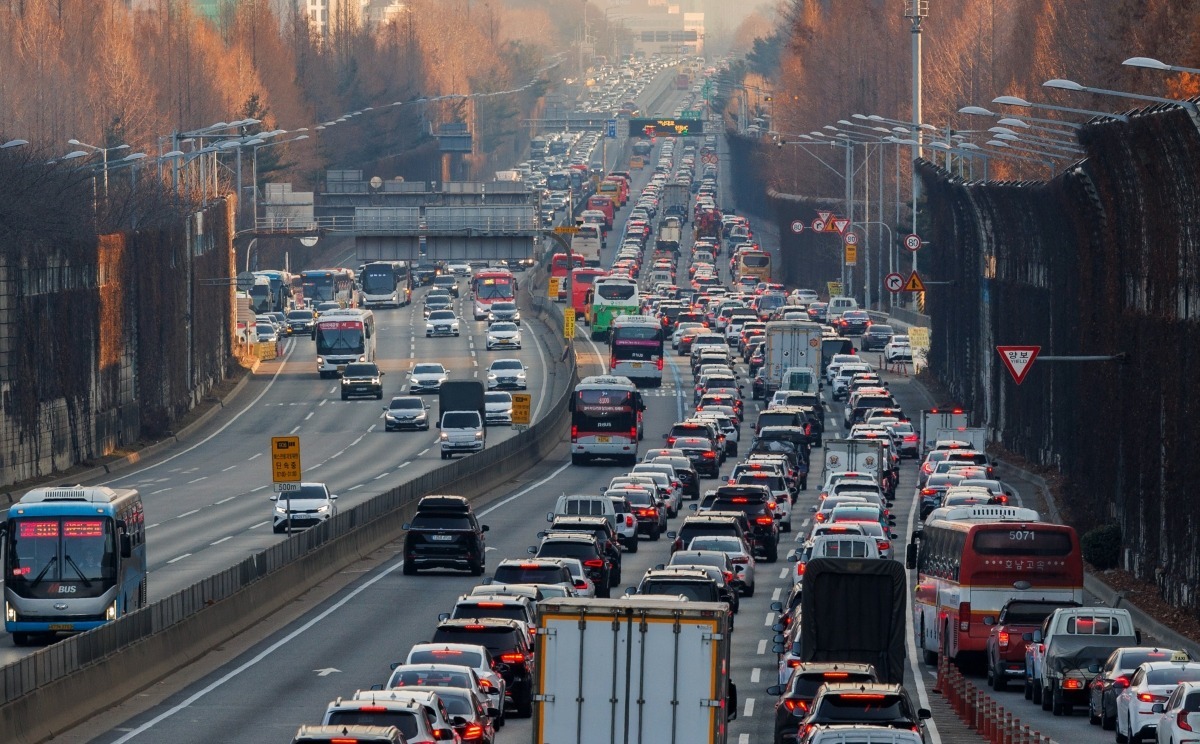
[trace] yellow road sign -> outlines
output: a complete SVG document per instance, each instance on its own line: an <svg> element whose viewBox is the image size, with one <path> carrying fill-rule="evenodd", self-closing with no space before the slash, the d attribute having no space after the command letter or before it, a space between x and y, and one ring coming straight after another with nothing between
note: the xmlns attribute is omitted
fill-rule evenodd
<svg viewBox="0 0 1200 744"><path fill-rule="evenodd" d="M903 291L914 292L922 292L926 291L925 284L914 269L908 278L903 288Z"/></svg>
<svg viewBox="0 0 1200 744"><path fill-rule="evenodd" d="M301 479L301 453L300 438L296 436L271 437L271 454L273 483L299 483Z"/></svg>
<svg viewBox="0 0 1200 744"><path fill-rule="evenodd" d="M531 423L531 394L525 393L512 393L512 423L527 425Z"/></svg>
<svg viewBox="0 0 1200 744"><path fill-rule="evenodd" d="M830 282L827 282L827 290L830 297L837 297L842 295L843 289L840 281L834 281Z"/></svg>
<svg viewBox="0 0 1200 744"><path fill-rule="evenodd" d="M556 226L553 231L557 234L570 234L572 235L578 233L579 229L577 226Z"/></svg>
<svg viewBox="0 0 1200 744"><path fill-rule="evenodd" d="M857 266L857 246L848 244L844 246L845 252L845 266Z"/></svg>
<svg viewBox="0 0 1200 744"><path fill-rule="evenodd" d="M564 311L564 338L569 340L573 338L575 334L575 312L574 308L566 308Z"/></svg>
<svg viewBox="0 0 1200 744"><path fill-rule="evenodd" d="M928 350L930 346L929 328L921 327L911 327L908 331L908 335L910 343L910 347L915 350L920 349Z"/></svg>
<svg viewBox="0 0 1200 744"><path fill-rule="evenodd" d="M557 300L559 294L561 277L551 276L549 279L548 297L553 300Z"/></svg>

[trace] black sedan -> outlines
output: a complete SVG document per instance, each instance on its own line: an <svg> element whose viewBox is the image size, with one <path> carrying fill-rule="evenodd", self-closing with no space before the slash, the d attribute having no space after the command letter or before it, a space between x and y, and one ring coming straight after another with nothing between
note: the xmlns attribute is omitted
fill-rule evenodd
<svg viewBox="0 0 1200 744"><path fill-rule="evenodd" d="M892 336L895 332L892 326L883 324L872 324L863 332L860 345L861 351L881 350L888 344Z"/></svg>
<svg viewBox="0 0 1200 744"><path fill-rule="evenodd" d="M859 310L851 310L843 313L836 323L836 329L839 336L845 336L862 335L866 333L871 326L871 322L869 314L865 311Z"/></svg>

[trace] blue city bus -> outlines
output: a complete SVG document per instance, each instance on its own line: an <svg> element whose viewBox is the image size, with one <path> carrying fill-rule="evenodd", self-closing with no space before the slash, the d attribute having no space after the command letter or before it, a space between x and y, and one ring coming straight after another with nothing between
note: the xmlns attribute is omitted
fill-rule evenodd
<svg viewBox="0 0 1200 744"><path fill-rule="evenodd" d="M148 604L144 509L139 492L132 489L78 486L37 488L29 492L10 508L4 530L6 541L3 564L5 628L17 646L27 645L34 637L91 630Z"/></svg>

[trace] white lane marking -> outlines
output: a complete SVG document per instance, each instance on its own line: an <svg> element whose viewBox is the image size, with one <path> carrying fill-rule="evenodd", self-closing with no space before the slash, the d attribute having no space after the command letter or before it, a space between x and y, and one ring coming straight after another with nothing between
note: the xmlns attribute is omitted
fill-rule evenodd
<svg viewBox="0 0 1200 744"><path fill-rule="evenodd" d="M350 491L355 490L362 487L366 484L358 484L356 485L351 487L345 490Z"/></svg>
<svg viewBox="0 0 1200 744"><path fill-rule="evenodd" d="M312 416L316 413L314 412L309 412L304 419L306 421L312 418Z"/></svg>
<svg viewBox="0 0 1200 744"><path fill-rule="evenodd" d="M738 744L749 744L750 740L750 734L746 733L739 734Z"/></svg>
<svg viewBox="0 0 1200 744"><path fill-rule="evenodd" d="M257 458L262 456L263 453L260 452L255 454L249 458L248 459L247 461L252 461Z"/></svg>
<svg viewBox="0 0 1200 744"><path fill-rule="evenodd" d="M155 524L151 524L146 527L147 530L150 529L160 526L160 523L153 523Z"/></svg>
<svg viewBox="0 0 1200 744"><path fill-rule="evenodd" d="M478 516L485 516L502 506L515 500L550 481L568 468L571 464L568 462L557 469L541 480L529 486L513 495L502 500L482 511L478 513Z"/></svg>
<svg viewBox="0 0 1200 744"><path fill-rule="evenodd" d="M324 463L317 463L316 465L310 466L310 470L320 468Z"/></svg>
<svg viewBox="0 0 1200 744"><path fill-rule="evenodd" d="M224 499L218 501L213 505L218 505L226 503L235 499L237 496L231 496Z"/></svg>
<svg viewBox="0 0 1200 744"><path fill-rule="evenodd" d="M166 562L168 564L173 564L186 558L191 556L191 553L186 553L175 558L171 559Z"/></svg>
<svg viewBox="0 0 1200 744"><path fill-rule="evenodd" d="M234 465L223 469L221 472L227 472L237 467L238 466Z"/></svg>
<svg viewBox="0 0 1200 744"><path fill-rule="evenodd" d="M397 469L403 468L409 466L411 463L411 461L407 461L405 462L404 462L398 466L397 465Z"/></svg>
<svg viewBox="0 0 1200 744"><path fill-rule="evenodd" d="M211 546L214 546L224 542L232 539L233 536L227 536L225 537L210 543Z"/></svg>
<svg viewBox="0 0 1200 744"><path fill-rule="evenodd" d="M322 399L318 404L318 407L323 406L328 402L326 399Z"/></svg>
<svg viewBox="0 0 1200 744"><path fill-rule="evenodd" d="M772 595L772 601L779 601L781 595L782 587L778 587L773 590Z"/></svg>
<svg viewBox="0 0 1200 744"><path fill-rule="evenodd" d="M385 472L373 478L373 480L378 480L383 478L390 474L386 472Z"/></svg>
<svg viewBox="0 0 1200 744"><path fill-rule="evenodd" d="M478 370L477 370L473 372L473 377L475 377L477 378L479 374Z"/></svg>
<svg viewBox="0 0 1200 744"><path fill-rule="evenodd" d="M268 521L264 521L250 526L248 529L254 529L270 524L270 523L269 519Z"/></svg>
<svg viewBox="0 0 1200 744"><path fill-rule="evenodd" d="M758 642L757 651L757 655L763 655L766 653L767 643L767 639L762 639Z"/></svg>
<svg viewBox="0 0 1200 744"><path fill-rule="evenodd" d="M427 448L417 453L417 457L423 456L428 452L430 448Z"/></svg>
<svg viewBox="0 0 1200 744"><path fill-rule="evenodd" d="M300 428L300 426L295 426L289 433L289 435L295 434Z"/></svg>
<svg viewBox="0 0 1200 744"><path fill-rule="evenodd" d="M786 578L788 574L789 570L786 566L781 571L779 577L781 579Z"/></svg>
<svg viewBox="0 0 1200 744"><path fill-rule="evenodd" d="M753 716L754 709L755 705L755 698L748 698L745 703L744 712L744 717L749 717Z"/></svg>
<svg viewBox="0 0 1200 744"><path fill-rule="evenodd" d="M760 680L761 668L752 668L750 679L752 684L759 684Z"/></svg>
<svg viewBox="0 0 1200 744"><path fill-rule="evenodd" d="M329 459L331 460L341 456L347 450L343 450L338 452L331 455Z"/></svg>
<svg viewBox="0 0 1200 744"><path fill-rule="evenodd" d="M333 394L337 392L337 387L334 387L330 389L329 394Z"/></svg>
<svg viewBox="0 0 1200 744"><path fill-rule="evenodd" d="M540 420L541 411L545 400L547 391L550 386L546 377L550 368L541 347L543 345L537 341L544 341L536 337L534 347L537 352L540 364L543 371L543 383L540 387L538 401L533 413L532 420L536 422Z"/></svg>
<svg viewBox="0 0 1200 744"><path fill-rule="evenodd" d="M368 433L373 432L376 428L377 424L372 424L367 430Z"/></svg>
<svg viewBox="0 0 1200 744"><path fill-rule="evenodd" d="M807 519L804 519L801 525L802 528L805 527L809 526L810 522L810 519L806 518Z"/></svg>
<svg viewBox="0 0 1200 744"><path fill-rule="evenodd" d="M771 627L774 623L774 612L769 612L766 614L764 626L767 627Z"/></svg>
<svg viewBox="0 0 1200 744"><path fill-rule="evenodd" d="M178 515L177 518L181 518L199 513L201 509L195 509L190 511Z"/></svg>
<svg viewBox="0 0 1200 744"><path fill-rule="evenodd" d="M151 492L150 496L151 495L154 495L165 492L171 490L172 490L170 486L166 488L161 489Z"/></svg>
<svg viewBox="0 0 1200 744"><path fill-rule="evenodd" d="M913 591L905 592L906 600L906 642L908 659L921 707L926 709L930 708L929 696L918 665L918 656L915 643L913 620ZM941 738L934 720L930 717L926 724L931 737L931 744L941 744ZM906 534L912 534L918 509L914 508L910 510L907 526ZM906 569L909 582L912 583L912 569Z"/></svg>
<svg viewBox="0 0 1200 744"><path fill-rule="evenodd" d="M201 477L188 481L188 484L191 484L199 482L208 478L208 476L201 476Z"/></svg>
<svg viewBox="0 0 1200 744"><path fill-rule="evenodd" d="M360 442L361 442L364 437L365 439L365 434L363 434L353 441L350 446L352 447L356 445Z"/></svg>
<svg viewBox="0 0 1200 744"><path fill-rule="evenodd" d="M252 491L250 492L258 492L268 487L265 485L263 485L250 490Z"/></svg>

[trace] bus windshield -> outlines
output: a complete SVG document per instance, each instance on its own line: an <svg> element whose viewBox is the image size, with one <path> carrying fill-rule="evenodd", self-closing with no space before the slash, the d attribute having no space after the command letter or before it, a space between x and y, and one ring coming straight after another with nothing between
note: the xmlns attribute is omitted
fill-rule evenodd
<svg viewBox="0 0 1200 744"><path fill-rule="evenodd" d="M614 329L611 345L613 359L626 360L652 361L662 354L663 340L661 329L656 327L636 326L619 326Z"/></svg>
<svg viewBox="0 0 1200 744"><path fill-rule="evenodd" d="M67 583L74 587L69 593L74 597L99 596L111 585L117 574L117 556L113 523L109 517L68 517L18 518L10 520L7 535L7 565L5 573L6 586L20 596L46 598L62 595L60 584Z"/></svg>
<svg viewBox="0 0 1200 744"><path fill-rule="evenodd" d="M740 261L744 266L752 268L764 268L770 265L770 258L768 254L756 252L742 253Z"/></svg>
<svg viewBox="0 0 1200 744"><path fill-rule="evenodd" d="M1014 525L1000 529L981 529L974 535L973 546L975 554L993 556L1065 556L1071 553L1073 545L1070 535L1061 531L1051 531Z"/></svg>
<svg viewBox="0 0 1200 744"><path fill-rule="evenodd" d="M551 190L556 191L565 191L570 189L572 185L571 182L570 174L566 172L552 172L547 178L547 182L546 187Z"/></svg>
<svg viewBox="0 0 1200 744"><path fill-rule="evenodd" d="M603 299L612 301L617 300L628 300L634 297L636 293L636 285L631 283L622 283L605 282L596 285L595 290L597 295Z"/></svg>
<svg viewBox="0 0 1200 744"><path fill-rule="evenodd" d="M382 265L367 265L362 276L362 289L369 294L384 294L392 292L401 281L400 272L390 266Z"/></svg>
<svg viewBox="0 0 1200 744"><path fill-rule="evenodd" d="M476 298L483 300L510 300L514 298L513 285L506 279L488 279L479 283L476 290Z"/></svg>
<svg viewBox="0 0 1200 744"><path fill-rule="evenodd" d="M316 331L316 350L318 355L339 353L346 354L362 354L365 350L363 328L361 321L324 321L318 323Z"/></svg>

